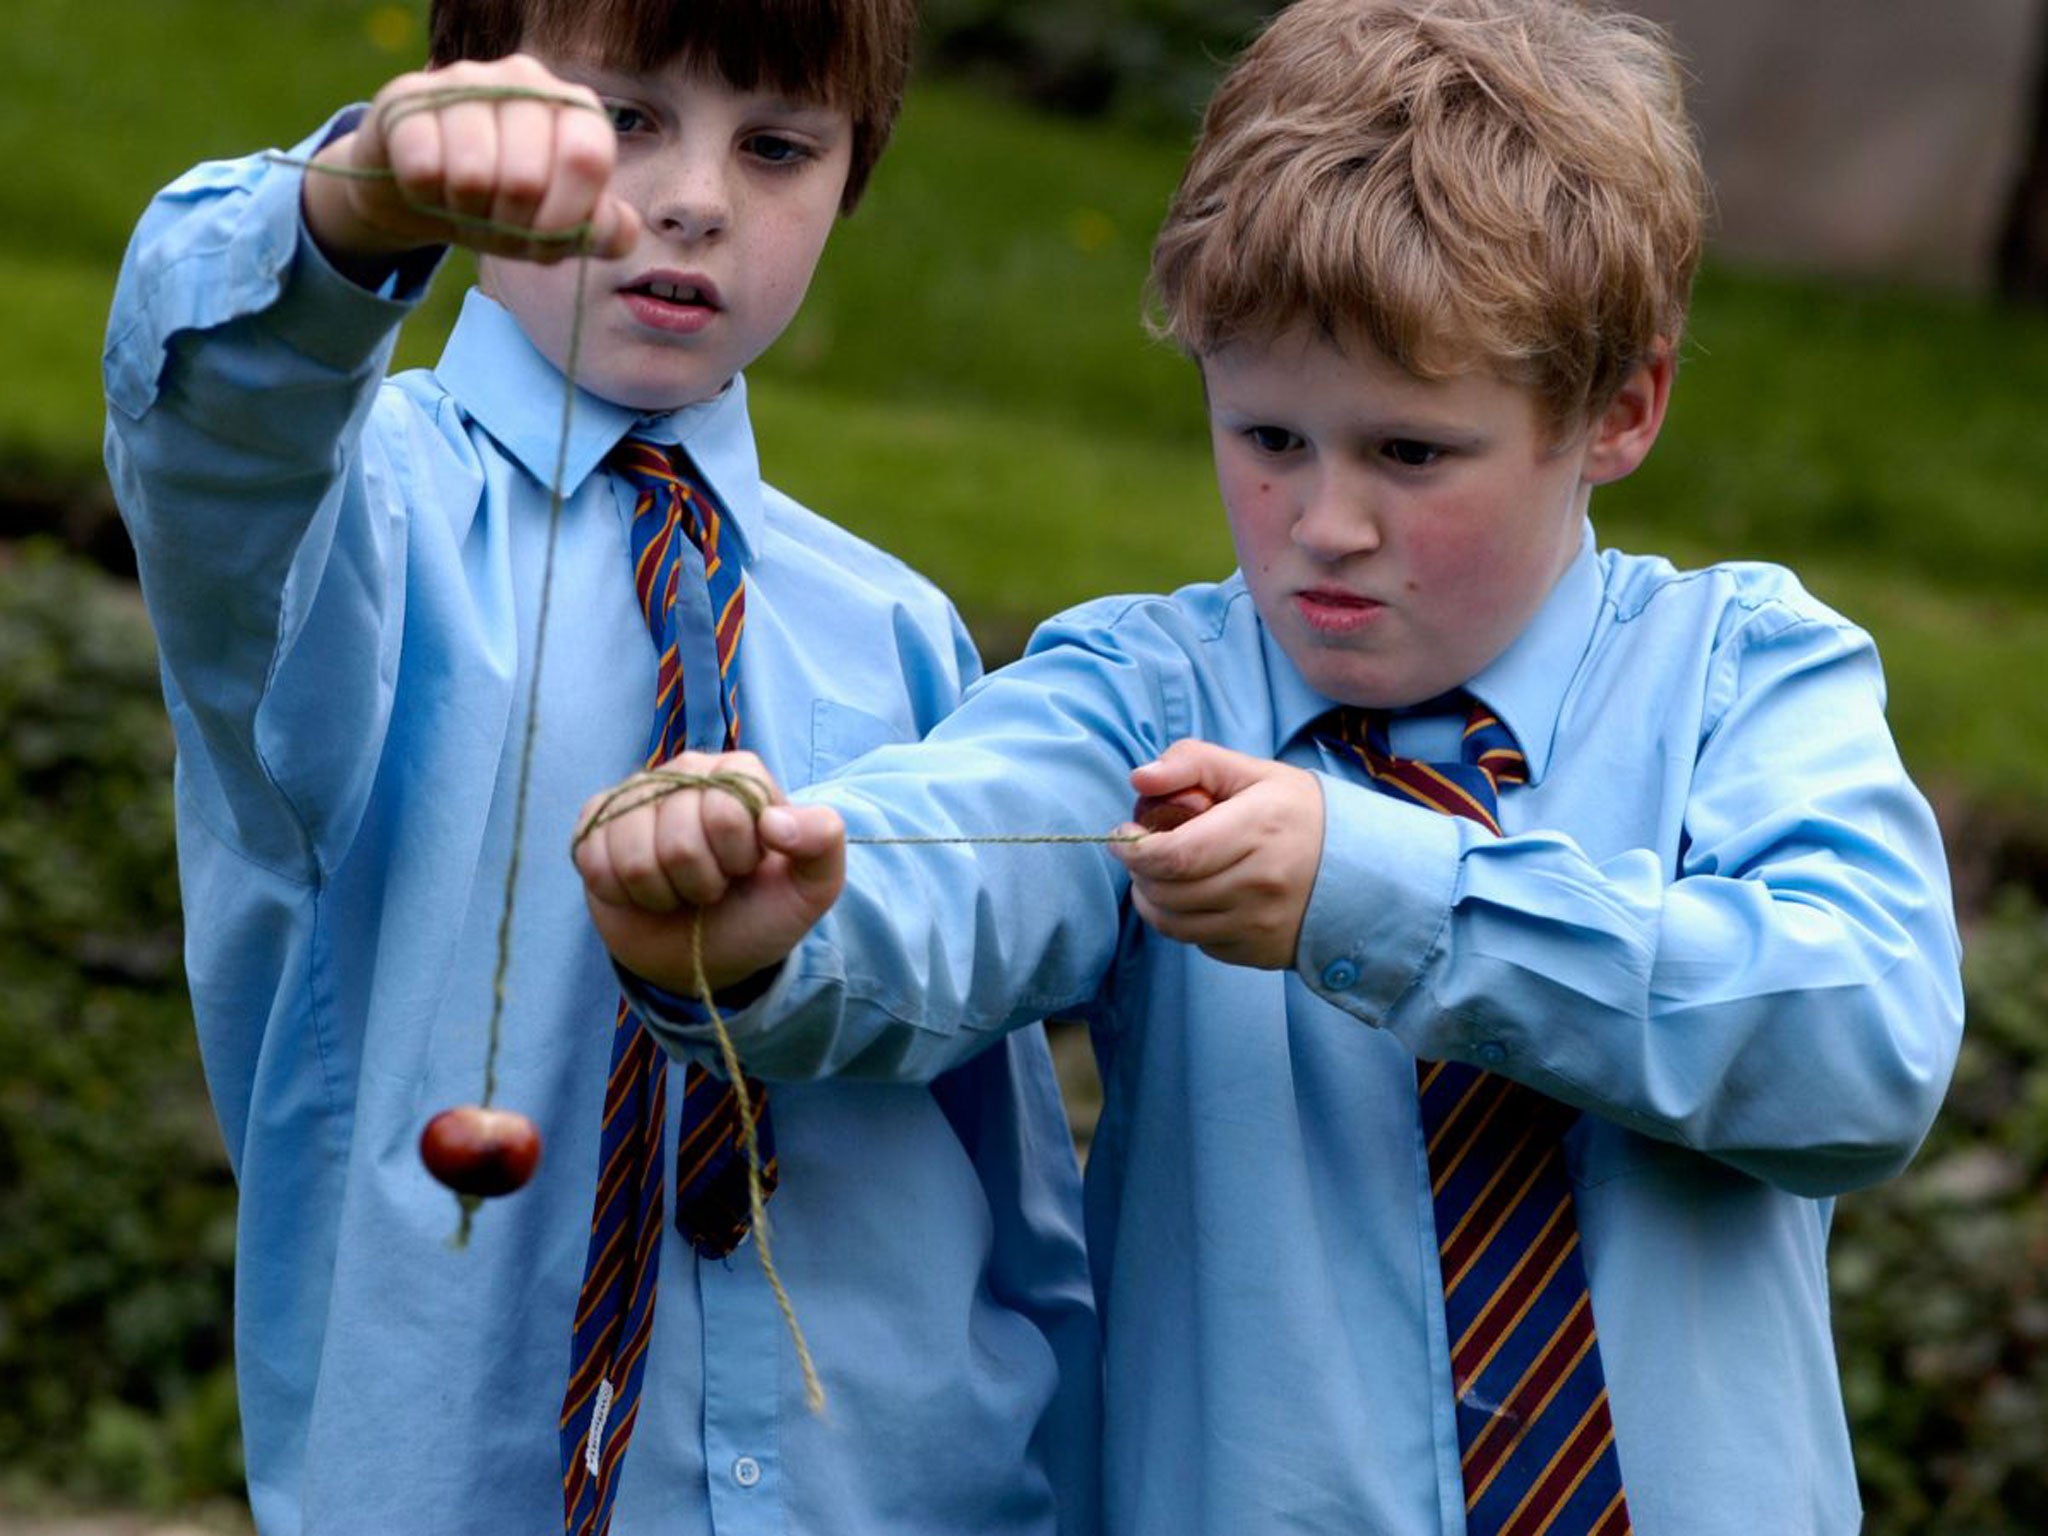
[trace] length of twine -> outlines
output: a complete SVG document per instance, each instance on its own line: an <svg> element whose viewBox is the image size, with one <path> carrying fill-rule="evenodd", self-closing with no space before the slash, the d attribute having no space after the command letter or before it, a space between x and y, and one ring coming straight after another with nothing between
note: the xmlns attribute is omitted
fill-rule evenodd
<svg viewBox="0 0 2048 1536"><path fill-rule="evenodd" d="M772 1259L755 1109L740 1058L708 980L704 958L701 913L693 913L689 922L693 991L711 1026L736 1103L746 1161L749 1208L760 1261L796 1351L812 1412L822 1412L825 1395L804 1335ZM768 792L756 778L727 770L701 774L652 768L635 775L606 794L578 830L572 842L572 851L598 829L638 809L687 790L720 791L737 798L755 818L771 803ZM1136 842L1142 834L991 834L972 836L899 835L848 835L847 844L868 846L1105 844Z"/></svg>
<svg viewBox="0 0 2048 1536"><path fill-rule="evenodd" d="M641 808L688 790L722 791L736 798L756 817L772 803L767 789L756 778L729 770L700 774L657 768L637 773L604 795L572 839L572 853L596 830ZM1042 833L951 835L892 834L848 835L844 840L848 846L1034 845L1038 846L1130 844L1142 840L1143 832L1099 834Z"/></svg>
<svg viewBox="0 0 2048 1536"><path fill-rule="evenodd" d="M413 211L460 229L522 238L531 244L566 246L577 266L556 459L550 484L545 549L508 854L491 987L482 1107L489 1107L494 1097L511 958L517 886L525 840L532 767L539 725L541 677L551 602L584 317L584 301L593 227L588 221L556 231L535 231L411 199L400 187L400 196ZM697 1000L708 1016L737 1104L748 1173L748 1196L757 1257L798 1357L810 1410L821 1414L826 1404L825 1391L807 1340L773 1258L754 1109L740 1058L708 983L702 951L702 924L693 917L690 932ZM696 775L656 769L636 774L606 796L575 836L577 844L598 828L638 808L684 790L719 790L738 797L757 817L770 801L757 780L733 772ZM412 114L470 101L531 100L584 110L602 110L579 98L523 86L430 89L394 98L381 109L378 120L382 133ZM1103 844L1136 841L1139 834L1111 835L1024 834L963 837L923 836L851 836L849 845L1007 844ZM273 153L267 159L311 173L358 180L397 181L391 169L343 166ZM460 1195L461 1218L453 1245L466 1246L479 1197Z"/></svg>
<svg viewBox="0 0 2048 1536"><path fill-rule="evenodd" d="M539 712L540 689L572 423L576 370L582 342L584 291L593 227L587 221L556 231L534 231L412 199L400 186L400 197L413 211L465 230L522 237L537 245L561 245L573 251L576 273L555 464L550 482L546 540L526 712L515 789L514 814L496 942L481 1107L489 1108L495 1098L498 1060L508 988L517 887L523 850ZM532 100L591 111L599 110L586 100L554 92L515 86L428 89L392 99L378 112L380 134L407 117L449 105L474 101ZM344 166L272 153L268 159L310 173L355 180L397 182L389 167ZM481 1198L461 1193L459 1225L450 1243L465 1249Z"/></svg>

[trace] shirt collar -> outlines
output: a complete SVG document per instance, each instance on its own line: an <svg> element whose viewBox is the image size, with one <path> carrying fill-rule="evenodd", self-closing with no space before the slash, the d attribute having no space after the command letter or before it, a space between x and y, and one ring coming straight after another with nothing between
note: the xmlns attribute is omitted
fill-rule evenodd
<svg viewBox="0 0 2048 1536"><path fill-rule="evenodd" d="M534 346L509 310L475 288L468 293L435 372L465 412L541 487L553 485L559 458L564 496L572 496L622 438L631 432L663 445L683 445L720 500L740 538L739 558L745 563L759 546L763 500L757 453L748 413L744 378L738 376L714 398L665 413L637 413L579 388L575 391L565 454L562 447L564 375Z"/></svg>
<svg viewBox="0 0 2048 1536"><path fill-rule="evenodd" d="M1527 760L1532 783L1543 780L1551 760L1564 699L1589 644L1601 599L1601 584L1593 531L1587 523L1578 553L1526 627L1502 653L1463 685L1492 708L1512 733ZM1336 704L1310 687L1263 624L1260 628L1264 664L1275 714L1276 742L1283 746Z"/></svg>

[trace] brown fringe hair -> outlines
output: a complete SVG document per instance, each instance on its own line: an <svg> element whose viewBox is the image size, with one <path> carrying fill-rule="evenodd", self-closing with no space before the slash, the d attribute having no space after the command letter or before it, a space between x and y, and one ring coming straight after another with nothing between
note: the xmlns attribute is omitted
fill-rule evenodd
<svg viewBox="0 0 2048 1536"><path fill-rule="evenodd" d="M437 67L464 59L498 59L520 48L589 48L608 64L637 73L659 69L678 59L711 70L737 90L768 89L845 108L853 121L852 159L841 208L848 212L856 205L891 134L905 91L916 33L915 0L433 0L430 15L429 61Z"/></svg>

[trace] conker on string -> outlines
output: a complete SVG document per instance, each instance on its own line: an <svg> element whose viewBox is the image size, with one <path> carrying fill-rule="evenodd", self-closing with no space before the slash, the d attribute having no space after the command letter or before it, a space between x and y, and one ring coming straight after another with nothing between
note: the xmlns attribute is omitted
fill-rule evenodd
<svg viewBox="0 0 2048 1536"><path fill-rule="evenodd" d="M423 1128L419 1145L421 1159L434 1178L460 1195L484 1198L506 1195L524 1186L532 1176L541 1155L541 1137L533 1121L519 1112L466 1104L439 1112Z"/></svg>
<svg viewBox="0 0 2048 1536"><path fill-rule="evenodd" d="M1171 831L1217 804L1214 797L1201 787L1188 787L1167 796L1142 796L1137 800L1132 819L1148 832L1159 833Z"/></svg>

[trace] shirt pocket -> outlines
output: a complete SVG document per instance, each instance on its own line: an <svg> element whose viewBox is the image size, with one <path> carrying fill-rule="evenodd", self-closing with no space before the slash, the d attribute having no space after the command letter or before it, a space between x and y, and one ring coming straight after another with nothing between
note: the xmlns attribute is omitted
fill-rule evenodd
<svg viewBox="0 0 2048 1536"><path fill-rule="evenodd" d="M824 778L871 750L887 744L915 739L917 733L906 724L896 723L850 705L832 699L818 698L813 703L808 783Z"/></svg>

